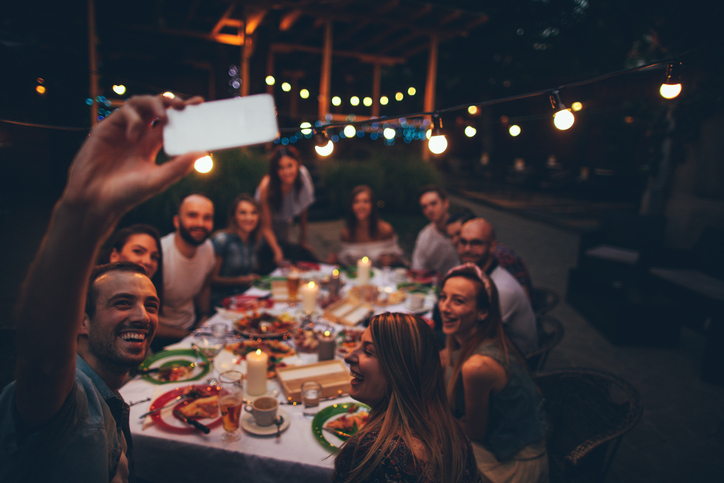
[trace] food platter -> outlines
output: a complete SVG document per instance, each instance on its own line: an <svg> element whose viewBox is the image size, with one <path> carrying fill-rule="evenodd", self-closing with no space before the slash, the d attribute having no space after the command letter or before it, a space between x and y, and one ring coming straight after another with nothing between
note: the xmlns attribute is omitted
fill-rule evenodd
<svg viewBox="0 0 724 483"><path fill-rule="evenodd" d="M220 373L231 370L236 370L246 374L246 364L245 355L258 349L262 350L269 355L267 378L272 378L276 375L275 371L277 367L284 367L290 365L300 365L302 361L293 348L280 341L271 339L269 340L258 340L242 341L227 345L225 349L220 352L215 359L214 363L216 370Z"/></svg>
<svg viewBox="0 0 724 483"><path fill-rule="evenodd" d="M232 323L233 329L241 335L252 338L278 338L283 336L296 328L299 324L292 316L285 312L279 315L269 311L252 311L240 315L240 317Z"/></svg>
<svg viewBox="0 0 724 483"><path fill-rule="evenodd" d="M142 378L151 383L159 385L163 384L196 381L204 377L210 371L210 365L208 360L203 354L199 353L192 349L174 349L170 350L166 350L153 354L145 359L139 366L139 371L158 368L162 369L176 367L182 369L178 373L171 376L171 380L164 380L166 372L162 371L150 374L143 374ZM184 371L183 368L191 368Z"/></svg>
<svg viewBox="0 0 724 483"><path fill-rule="evenodd" d="M181 399L178 404L171 405L150 415L155 424L164 430L180 434L186 434L198 432L194 427L184 422L173 414L174 409L180 409L192 403L196 398L190 398L186 399ZM218 395L219 388L217 386L203 385L194 385L190 386L179 387L163 394L153 401L149 408L150 411L164 406L176 398L184 396L191 390L196 390L200 393L199 397L206 397ZM222 421L221 414L217 412L217 416L213 418L194 418L211 429L220 425Z"/></svg>
<svg viewBox="0 0 724 483"><path fill-rule="evenodd" d="M337 347L336 352L339 357L343 358L350 352L356 348L359 344L362 336L366 329L362 328L348 328L341 330L336 334L337 342Z"/></svg>
<svg viewBox="0 0 724 483"><path fill-rule="evenodd" d="M335 404L321 409L315 416L312 422L312 431L315 438L323 447L329 451L337 451L347 438L341 435L341 430L338 435L322 429L327 425L340 418L352 416L363 417L365 412L368 414L370 410L369 406L359 403L345 403L343 404ZM350 432L353 434L356 430Z"/></svg>

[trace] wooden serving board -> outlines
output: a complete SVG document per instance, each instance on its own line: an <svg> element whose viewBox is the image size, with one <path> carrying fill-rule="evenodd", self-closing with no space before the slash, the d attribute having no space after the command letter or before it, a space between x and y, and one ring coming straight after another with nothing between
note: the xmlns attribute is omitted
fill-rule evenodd
<svg viewBox="0 0 724 483"><path fill-rule="evenodd" d="M301 403L301 386L304 382L311 381L319 383L322 387L321 397L325 398L349 393L351 376L345 364L339 360L330 360L302 366L285 367L277 369L277 378L286 399L293 402Z"/></svg>
<svg viewBox="0 0 724 483"><path fill-rule="evenodd" d="M360 322L365 319L368 314L373 311L372 307L368 304L364 303L353 297L349 297L340 300L329 306L324 311L324 317L334 322L352 327L356 326Z"/></svg>

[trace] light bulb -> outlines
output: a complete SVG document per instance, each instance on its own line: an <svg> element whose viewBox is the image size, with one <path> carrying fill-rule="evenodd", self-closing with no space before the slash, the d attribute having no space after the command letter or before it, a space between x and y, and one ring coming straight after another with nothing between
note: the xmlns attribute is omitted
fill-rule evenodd
<svg viewBox="0 0 724 483"><path fill-rule="evenodd" d="M312 123L306 122L302 122L300 125L301 129L302 127L301 133L306 136L312 133L311 124Z"/></svg>
<svg viewBox="0 0 724 483"><path fill-rule="evenodd" d="M126 87L123 85L113 85L112 88L115 93L120 96L121 95L125 94L126 90Z"/></svg>
<svg viewBox="0 0 724 483"><path fill-rule="evenodd" d="M358 96L352 96L350 99L350 104L353 106L358 106L360 102L360 100Z"/></svg>
<svg viewBox="0 0 724 483"><path fill-rule="evenodd" d="M441 154L447 149L448 143L444 135L435 135L437 136L432 136L428 142L428 147L431 152L435 154Z"/></svg>
<svg viewBox="0 0 724 483"><path fill-rule="evenodd" d="M475 136L477 132L477 131L474 127L470 126L467 126L464 131L465 135L470 138Z"/></svg>
<svg viewBox="0 0 724 483"><path fill-rule="evenodd" d="M573 114L568 110L561 110L556 112L554 116L554 126L560 130L566 130L570 128L574 123L575 119Z"/></svg>
<svg viewBox="0 0 724 483"><path fill-rule="evenodd" d="M213 167L213 161L210 155L207 155L200 158L195 161L194 166L197 172L202 173L207 173L211 171Z"/></svg>
<svg viewBox="0 0 724 483"><path fill-rule="evenodd" d="M521 128L517 125L512 125L511 127L510 125L509 131L510 135L514 137L518 136L521 132Z"/></svg>
<svg viewBox="0 0 724 483"><path fill-rule="evenodd" d="M391 128L385 128L383 132L383 136L388 140L394 139L396 135L396 130Z"/></svg>
<svg viewBox="0 0 724 483"><path fill-rule="evenodd" d="M334 106L340 106L342 101L340 100L342 99L338 96L334 96L331 100L331 101Z"/></svg>
<svg viewBox="0 0 724 483"><path fill-rule="evenodd" d="M334 143L330 140L325 146L315 146L315 151L316 151L318 155L325 157L330 155L333 151L334 147Z"/></svg>
<svg viewBox="0 0 724 483"><path fill-rule="evenodd" d="M266 84L270 86L273 86L275 83L275 79L272 75L268 75L265 80Z"/></svg>
<svg viewBox="0 0 724 483"><path fill-rule="evenodd" d="M343 130L344 134L347 138L351 138L355 136L356 135L356 131L355 127L351 125L347 125Z"/></svg>
<svg viewBox="0 0 724 483"><path fill-rule="evenodd" d="M660 88L660 92L661 96L667 99L672 99L678 96L681 92L682 88L681 84L662 84Z"/></svg>

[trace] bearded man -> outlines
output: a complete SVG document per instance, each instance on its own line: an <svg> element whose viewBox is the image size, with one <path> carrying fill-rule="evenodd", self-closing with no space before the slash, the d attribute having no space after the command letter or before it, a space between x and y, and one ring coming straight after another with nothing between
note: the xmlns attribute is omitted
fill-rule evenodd
<svg viewBox="0 0 724 483"><path fill-rule="evenodd" d="M214 205L210 199L200 194L193 194L184 198L179 206L178 214L174 216L173 221L176 230L161 239L164 267L163 308L159 317L158 344L154 344L154 350L163 344L179 340L187 336L195 326L204 321L210 314L210 278L215 266L215 258L213 246L209 238L213 228Z"/></svg>

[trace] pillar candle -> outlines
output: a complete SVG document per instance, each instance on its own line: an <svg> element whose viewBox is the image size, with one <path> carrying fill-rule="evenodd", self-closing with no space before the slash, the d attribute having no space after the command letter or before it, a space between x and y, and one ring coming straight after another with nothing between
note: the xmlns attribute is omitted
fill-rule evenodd
<svg viewBox="0 0 724 483"><path fill-rule="evenodd" d="M259 350L247 354L246 359L247 366L246 377L247 381L246 388L246 392L251 396L257 396L265 394L267 391L267 376L268 358L267 354Z"/></svg>
<svg viewBox="0 0 724 483"><path fill-rule="evenodd" d="M312 312L316 309L317 297L319 292L319 288L312 280L309 283L301 286L299 291L301 295L302 303L302 307L303 311L308 312Z"/></svg>
<svg viewBox="0 0 724 483"><path fill-rule="evenodd" d="M324 334L319 336L318 341L319 341L318 350L318 360L321 361L330 360L334 358L336 346L334 337L328 329Z"/></svg>
<svg viewBox="0 0 724 483"><path fill-rule="evenodd" d="M358 285L365 285L369 283L371 262L368 257L364 257L359 259L357 263L357 279Z"/></svg>

